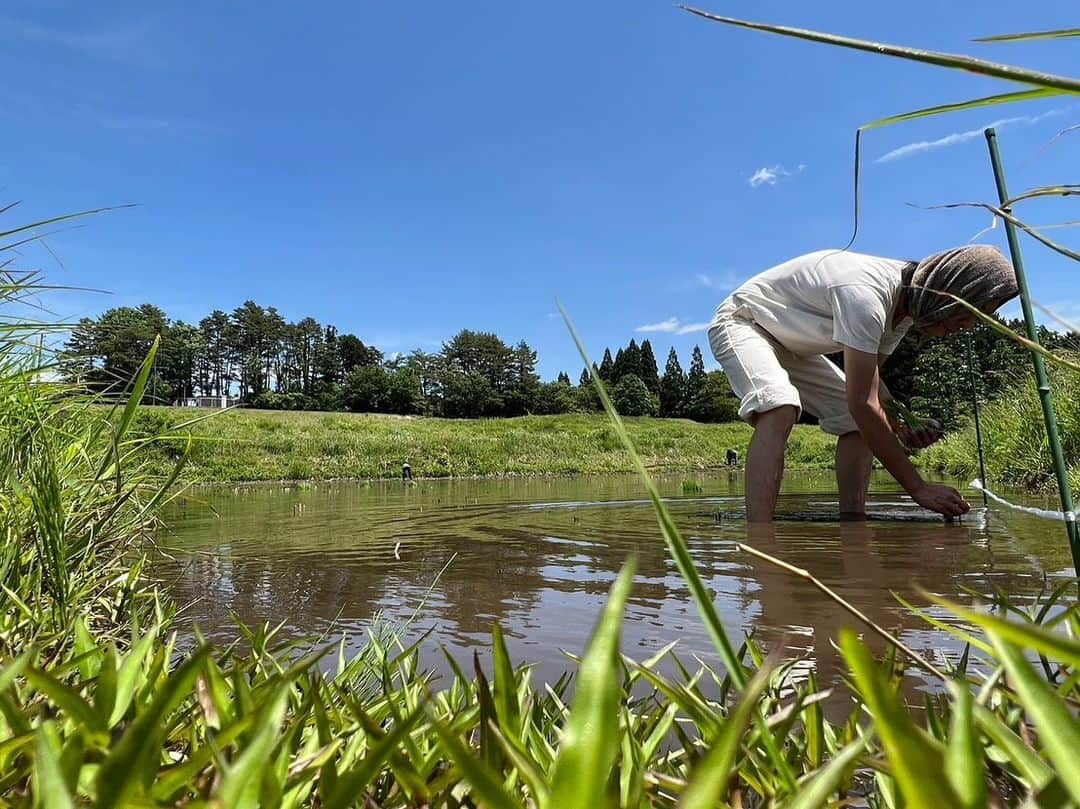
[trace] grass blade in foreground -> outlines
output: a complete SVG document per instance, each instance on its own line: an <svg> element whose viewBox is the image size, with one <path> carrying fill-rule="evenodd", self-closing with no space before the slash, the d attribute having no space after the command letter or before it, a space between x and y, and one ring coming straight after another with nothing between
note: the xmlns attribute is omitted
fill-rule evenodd
<svg viewBox="0 0 1080 809"><path fill-rule="evenodd" d="M973 698L967 683L958 683L952 687L953 703L953 713L946 754L947 773L962 802L963 809L978 809L985 806L987 801L985 774L973 717Z"/></svg>
<svg viewBox="0 0 1080 809"><path fill-rule="evenodd" d="M828 798L838 790L841 783L860 755L864 752L868 740L864 737L860 737L835 754L831 761L807 781L789 803L785 805L785 809L817 809L828 804Z"/></svg>
<svg viewBox="0 0 1080 809"><path fill-rule="evenodd" d="M712 14L699 9L682 5L682 10L711 21L796 38L955 69L959 69L978 74L1032 85L1037 87L1058 88L1069 93L1080 94L1080 79L1037 71L962 55L940 52L876 42L786 26L755 22Z"/></svg>
<svg viewBox="0 0 1080 809"><path fill-rule="evenodd" d="M1066 94L1066 91L1056 88L1039 88L978 98L966 101L934 106L904 113L888 116L863 125L859 129L865 131L925 117L988 106L1034 100Z"/></svg>
<svg viewBox="0 0 1080 809"><path fill-rule="evenodd" d="M742 741L742 736L758 706L758 701L768 684L772 671L767 665L756 673L744 690L736 707L725 723L713 746L691 773L691 783L679 802L679 809L713 809L722 798L735 770L734 764Z"/></svg>
<svg viewBox="0 0 1080 809"><path fill-rule="evenodd" d="M548 805L551 809L588 809L602 803L599 799L605 792L619 748L619 725L620 675L619 642L624 609L632 584L635 565L632 558L625 563L613 586L580 667L577 689L552 776L552 790Z"/></svg>
<svg viewBox="0 0 1080 809"><path fill-rule="evenodd" d="M1047 756L1056 767L1058 775L1074 801L1080 804L1080 765L1077 761L1077 753L1080 749L1080 726L1070 709L1048 685L1040 679L1018 648L1002 638L996 630L990 629L989 634L997 652L1035 725L1045 746Z"/></svg>
<svg viewBox="0 0 1080 809"><path fill-rule="evenodd" d="M589 371L602 404L620 440L631 457L633 464L646 488L655 511L666 543L684 580L689 588L708 632L732 681L741 689L746 685L747 677L745 670L737 655L705 586L694 564L687 545L662 500L658 491L594 367L567 312L559 302L558 306L577 348Z"/></svg>
<svg viewBox="0 0 1080 809"><path fill-rule="evenodd" d="M984 43L1024 41L1073 37L1080 37L1080 28L1070 28L1068 29L1060 29L1030 32L1010 33L977 38L972 41Z"/></svg>
<svg viewBox="0 0 1080 809"><path fill-rule="evenodd" d="M946 777L943 754L915 724L894 690L873 659L869 651L851 630L843 629L840 636L840 646L844 657L852 671L855 683L872 715L894 777L909 806L919 809L938 809L962 805Z"/></svg>

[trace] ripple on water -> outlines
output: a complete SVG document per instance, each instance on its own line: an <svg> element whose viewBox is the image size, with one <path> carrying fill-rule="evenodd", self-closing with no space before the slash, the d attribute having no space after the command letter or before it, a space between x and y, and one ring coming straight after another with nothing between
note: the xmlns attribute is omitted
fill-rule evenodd
<svg viewBox="0 0 1080 809"><path fill-rule="evenodd" d="M637 559L637 574L623 629L623 650L642 658L678 638L680 653L716 662L707 635L660 534L651 506L635 477L568 478L322 485L309 489L209 490L168 513L169 531L161 538L174 558L158 558L154 570L182 604L192 604L181 617L182 627L198 624L209 637L224 641L235 636L233 613L246 623L283 622L286 635L344 634L354 649L375 613L400 623L415 617L409 636L432 630L425 647L427 663L443 667L439 644L461 660L488 643L493 622L503 625L514 658L537 664L537 678L552 679L569 665L562 651L581 652L616 574L629 555ZM876 621L930 652L953 654L952 642L908 614L891 593L923 603L916 587L966 601L965 587L988 593L999 587L1021 601L1042 589L1044 574L1068 573L1068 550L1052 525L979 509L961 524L944 525L903 498L887 478L875 478L870 523L838 523L831 477L792 477L780 502L781 520L769 530L748 532L741 516L740 476L698 476L702 496L680 497L682 477L660 479L661 489L724 623L737 640L750 633L764 645L813 658L824 682L836 681L842 669L829 642L851 616L811 584L737 549L741 541L807 570Z"/></svg>

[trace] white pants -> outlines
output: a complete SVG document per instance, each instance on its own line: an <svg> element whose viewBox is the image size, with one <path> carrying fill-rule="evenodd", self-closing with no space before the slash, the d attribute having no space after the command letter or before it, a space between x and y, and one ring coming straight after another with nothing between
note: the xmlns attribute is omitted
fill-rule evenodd
<svg viewBox="0 0 1080 809"><path fill-rule="evenodd" d="M765 412L786 405L795 406L800 412L804 409L818 418L823 432L842 436L858 429L847 405L845 376L842 370L823 356L798 356L787 350L729 301L721 306L708 332L710 346L740 401L739 416L748 422L753 414Z"/></svg>

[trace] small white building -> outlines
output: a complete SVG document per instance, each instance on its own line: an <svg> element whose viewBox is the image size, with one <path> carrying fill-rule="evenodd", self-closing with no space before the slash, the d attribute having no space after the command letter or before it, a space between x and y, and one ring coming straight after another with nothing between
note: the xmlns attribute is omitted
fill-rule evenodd
<svg viewBox="0 0 1080 809"><path fill-rule="evenodd" d="M201 396L187 397L179 400L175 406L220 409L224 409L237 406L241 403L239 397L231 397L224 395L222 396Z"/></svg>

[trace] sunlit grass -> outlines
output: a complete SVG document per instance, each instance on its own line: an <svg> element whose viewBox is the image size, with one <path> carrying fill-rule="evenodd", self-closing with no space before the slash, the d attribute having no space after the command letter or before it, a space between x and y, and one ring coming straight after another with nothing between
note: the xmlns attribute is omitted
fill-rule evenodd
<svg viewBox="0 0 1080 809"><path fill-rule="evenodd" d="M183 478L197 482L399 477L403 462L409 462L416 477L428 477L619 473L633 471L632 461L604 415L531 416L505 419L459 420L371 415L238 410L219 414L191 429L196 439ZM692 421L630 417L625 421L650 470L676 472L716 469L725 466L727 449L734 449L743 457L752 431L743 423L701 424ZM789 455L790 468L817 469L832 467L836 440L812 426L797 426ZM190 408L142 408L136 420L136 430L148 435L190 419ZM187 444L182 429L174 438L145 445L146 458L164 475Z"/></svg>

